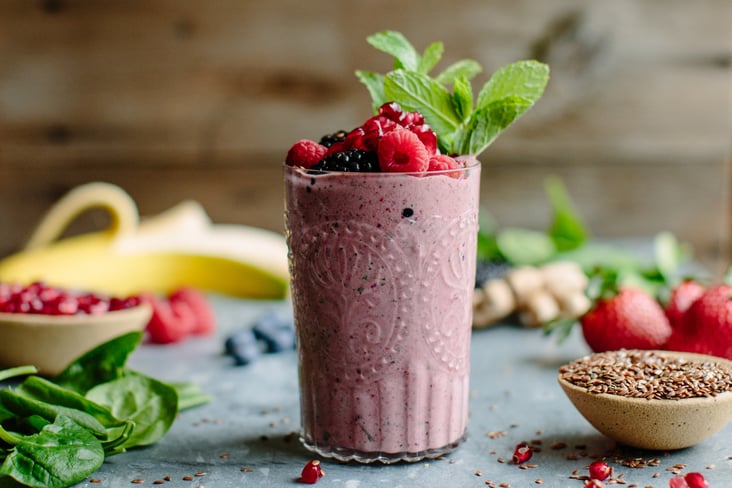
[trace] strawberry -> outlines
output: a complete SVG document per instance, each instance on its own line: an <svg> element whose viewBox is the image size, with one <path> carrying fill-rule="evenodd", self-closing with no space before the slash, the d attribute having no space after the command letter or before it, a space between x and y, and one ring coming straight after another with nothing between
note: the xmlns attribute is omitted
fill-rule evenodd
<svg viewBox="0 0 732 488"><path fill-rule="evenodd" d="M682 324L675 330L666 345L667 349L707 354L732 359L732 285L718 284L707 289L689 308L684 316Z"/></svg>
<svg viewBox="0 0 732 488"><path fill-rule="evenodd" d="M397 129L383 135L378 144L378 160L383 172L423 172L427 170L429 163L429 155L427 150L417 135L410 131L405 129Z"/></svg>
<svg viewBox="0 0 732 488"><path fill-rule="evenodd" d="M661 306L652 296L638 289L627 287L620 287L617 294L607 297L601 297L595 303L592 309L583 316L580 320L584 337L587 343L593 351L598 352L621 349L654 349L659 348L665 344L671 334L672 330Z"/></svg>
<svg viewBox="0 0 732 488"><path fill-rule="evenodd" d="M676 328L681 326L685 314L694 301L700 297L704 292L705 288L701 283L689 279L681 282L672 289L668 302L664 308L667 317L672 327Z"/></svg>
<svg viewBox="0 0 732 488"><path fill-rule="evenodd" d="M304 139L295 143L289 150L286 157L285 163L290 166L301 166L307 169L311 167L323 158L328 150L325 146L310 140Z"/></svg>

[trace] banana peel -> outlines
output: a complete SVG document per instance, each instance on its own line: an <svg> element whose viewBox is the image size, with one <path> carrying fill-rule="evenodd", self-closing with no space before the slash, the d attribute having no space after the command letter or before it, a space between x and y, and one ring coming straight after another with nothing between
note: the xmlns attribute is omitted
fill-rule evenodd
<svg viewBox="0 0 732 488"><path fill-rule="evenodd" d="M106 183L95 182L77 187L60 199L43 218L23 250L0 261L0 281L26 283L42 281L54 286L97 291L119 296L124 296L146 292L167 294L183 286L192 286L202 290L240 298L259 299L281 299L287 297L288 281L287 247L283 236L274 232L243 225L213 224L201 205L194 201L185 201L156 216L140 219L134 200L120 187ZM110 226L105 230L59 239L70 223L80 214L93 207L105 208L110 214Z"/></svg>

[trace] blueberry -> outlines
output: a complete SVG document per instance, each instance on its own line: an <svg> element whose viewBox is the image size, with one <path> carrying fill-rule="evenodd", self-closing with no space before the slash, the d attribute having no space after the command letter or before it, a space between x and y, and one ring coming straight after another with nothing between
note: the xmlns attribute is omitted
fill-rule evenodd
<svg viewBox="0 0 732 488"><path fill-rule="evenodd" d="M252 329L254 336L265 344L265 351L269 353L275 353L294 349L296 341L295 338L294 324L291 317L286 316L270 312L259 317Z"/></svg>
<svg viewBox="0 0 732 488"><path fill-rule="evenodd" d="M225 344L225 353L233 357L236 365L245 365L249 364L258 358L261 353L257 339L251 329L247 328L243 328L236 331L227 337Z"/></svg>

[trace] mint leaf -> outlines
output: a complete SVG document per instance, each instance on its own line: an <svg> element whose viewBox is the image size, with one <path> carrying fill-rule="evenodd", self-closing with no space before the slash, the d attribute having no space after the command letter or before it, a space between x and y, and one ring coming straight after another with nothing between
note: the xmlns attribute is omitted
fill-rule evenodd
<svg viewBox="0 0 732 488"><path fill-rule="evenodd" d="M384 92L384 76L378 73L368 71L358 70L356 72L357 78L364 84L369 92L372 99L372 106L375 114L377 112L379 107L388 101Z"/></svg>
<svg viewBox="0 0 732 488"><path fill-rule="evenodd" d="M387 99L397 101L404 110L411 111L419 110L423 115L426 121L437 134L448 136L452 134L460 124L461 120L456 111L453 103L452 94L443 86L435 80L426 75L415 72L403 70L395 70L385 75L384 90Z"/></svg>
<svg viewBox="0 0 732 488"><path fill-rule="evenodd" d="M434 68L440 60L444 50L444 45L440 42L434 42L426 48L419 62L418 69L420 73L426 74Z"/></svg>
<svg viewBox="0 0 732 488"><path fill-rule="evenodd" d="M473 111L467 123L458 130L453 145L453 150L449 153L478 155L494 141L502 131L531 106L531 102L519 97L508 97L491 103Z"/></svg>
<svg viewBox="0 0 732 488"><path fill-rule="evenodd" d="M545 182L545 189L553 210L553 220L549 230L549 234L557 248L559 252L567 251L578 248L587 240L588 232L577 213L562 181L555 177L550 177Z"/></svg>
<svg viewBox="0 0 732 488"><path fill-rule="evenodd" d="M455 80L460 77L464 77L469 80L482 71L480 64L473 60L466 59L456 62L449 66L435 78L437 82L447 85L454 83Z"/></svg>
<svg viewBox="0 0 732 488"><path fill-rule="evenodd" d="M498 69L485 84L479 93L476 106L480 108L502 99L512 97L520 97L528 101L533 105L543 94L549 75L549 67L542 63L530 60L516 62Z"/></svg>
<svg viewBox="0 0 732 488"><path fill-rule="evenodd" d="M542 232L519 228L506 228L497 233L496 242L499 250L506 260L515 265L531 265L533 266L541 264L552 258L556 252L553 242L546 234Z"/></svg>
<svg viewBox="0 0 732 488"><path fill-rule="evenodd" d="M461 119L466 120L469 118L472 112L473 100L472 86L466 77L462 76L456 79L453 86L453 100L457 114Z"/></svg>
<svg viewBox="0 0 732 488"><path fill-rule="evenodd" d="M413 46L401 33L394 31L384 31L372 35L367 38L367 42L375 48L388 54L392 55L395 59L395 67L417 72L419 65L419 55Z"/></svg>

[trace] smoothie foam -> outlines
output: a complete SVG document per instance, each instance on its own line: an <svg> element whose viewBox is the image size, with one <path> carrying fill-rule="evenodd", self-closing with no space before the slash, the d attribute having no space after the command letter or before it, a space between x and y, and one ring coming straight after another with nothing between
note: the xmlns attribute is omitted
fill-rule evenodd
<svg viewBox="0 0 732 488"><path fill-rule="evenodd" d="M286 223L292 281L292 294L299 348L302 426L305 445L323 455L366 461L414 460L450 451L464 438L468 416L469 354L477 237L480 164L472 158L468 168L450 172L425 174L332 172L314 175L301 168L285 166Z"/></svg>

